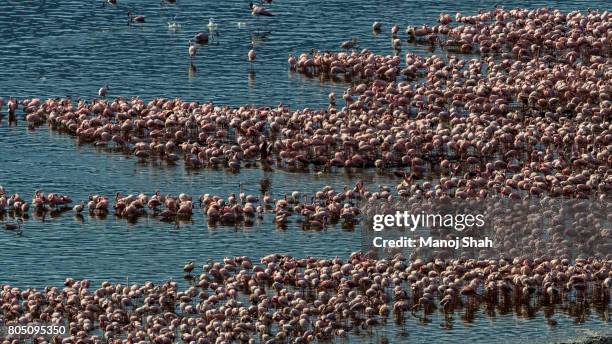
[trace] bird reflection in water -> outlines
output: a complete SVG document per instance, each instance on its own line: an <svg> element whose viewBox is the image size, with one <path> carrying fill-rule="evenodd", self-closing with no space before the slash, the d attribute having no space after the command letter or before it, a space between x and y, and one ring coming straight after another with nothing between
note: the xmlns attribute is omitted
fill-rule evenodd
<svg viewBox="0 0 612 344"><path fill-rule="evenodd" d="M251 43L254 44L267 41L271 33L271 31L256 31L251 33Z"/></svg>
<svg viewBox="0 0 612 344"><path fill-rule="evenodd" d="M80 214L75 214L74 217L75 221L76 221L81 224L82 224L86 221L84 221L84 216Z"/></svg>
<svg viewBox="0 0 612 344"><path fill-rule="evenodd" d="M192 62L191 62L188 69L188 75L190 79L194 77L197 71L197 69L196 65Z"/></svg>
<svg viewBox="0 0 612 344"><path fill-rule="evenodd" d="M256 73L254 69L250 68L248 72L248 87L250 88L254 88L255 86Z"/></svg>

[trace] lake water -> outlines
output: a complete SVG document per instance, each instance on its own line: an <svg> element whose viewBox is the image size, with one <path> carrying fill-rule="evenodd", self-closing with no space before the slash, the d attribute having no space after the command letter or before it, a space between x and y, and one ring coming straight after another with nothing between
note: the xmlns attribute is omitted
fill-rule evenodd
<svg viewBox="0 0 612 344"><path fill-rule="evenodd" d="M310 49L337 50L340 42L357 36L361 46L380 54L392 54L388 32L392 24L407 25L433 24L439 12L472 14L479 9L495 6L491 1L323 1L274 1L270 8L277 16L273 18L253 18L246 2L179 0L177 5L165 5L157 1L119 1L118 7L104 6L102 1L8 1L3 4L0 32L0 97L95 97L99 87L107 82L110 96L138 96L147 100L157 96L172 97L240 106L244 104L275 105L281 102L292 107L319 107L327 105L327 94L331 91L341 94L345 84L306 78L287 69L287 53L299 53ZM144 218L133 224L109 215L105 220L87 216L81 220L68 213L44 220L31 216L24 225L25 231L22 237L0 232L0 284L7 283L22 287L60 285L66 277L121 281L161 280L181 277L181 265L190 258L202 263L208 258L238 255L257 257L274 252L297 256L346 257L361 246L360 228L345 230L338 225L323 231L303 231L295 222L284 229L276 228L269 217L248 227L209 227L200 212L177 230L171 225ZM10 193L18 192L28 199L36 189L66 194L77 200L85 199L88 194L102 194L152 192L226 195L238 191L239 182L243 182L247 193L260 194L260 182L265 179L271 183L271 193L277 197L294 190L312 192L328 184L338 189L362 179L369 185L396 184L396 178L367 171L351 174L340 172L322 175L278 170L242 169L238 175L221 169L188 171L181 164L171 167L139 162L132 157L101 152L90 146L78 146L72 137L57 134L44 127L32 131L21 121L10 127L5 119L0 124L0 182ZM442 329L438 318L428 324L420 324L417 319L410 319L403 329L390 325L376 333L394 342L474 342L513 342L532 341L545 343L610 330L603 314L607 310L590 310L585 321L578 321L566 311L558 310L555 314L556 326L548 325L541 309L531 317L512 310L491 316L480 309L472 322L456 316L452 329ZM548 6L564 10L609 9L607 1L505 1L505 7L535 7ZM187 52L187 41L198 31L205 31L210 17L218 24L218 37L210 44L200 47L192 69ZM258 55L253 72L249 70L246 55L254 32ZM127 26L127 10L146 17L146 24ZM375 20L385 22L380 35L372 34L371 25ZM167 22L173 19L181 25L178 31L169 30ZM403 54L408 50L425 54L421 47L404 45ZM376 340L365 336L354 342Z"/></svg>

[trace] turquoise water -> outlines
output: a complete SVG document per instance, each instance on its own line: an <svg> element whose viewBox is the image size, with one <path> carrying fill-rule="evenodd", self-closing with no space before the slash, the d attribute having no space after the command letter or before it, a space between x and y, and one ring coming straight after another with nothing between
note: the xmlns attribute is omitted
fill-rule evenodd
<svg viewBox="0 0 612 344"><path fill-rule="evenodd" d="M99 87L107 82L110 96L173 97L237 106L245 104L275 105L281 102L292 107L319 107L327 105L327 94L331 91L341 94L345 84L306 78L287 69L287 53L298 53L312 48L336 50L341 41L357 37L361 45L381 54L392 54L388 33L392 24L397 23L403 29L407 25L433 24L439 12L472 14L479 9L495 6L493 1L417 1L392 3L388 1L353 2L343 1L274 1L270 8L277 16L273 18L252 18L246 2L207 2L192 0L179 0L177 5L164 5L158 1L119 1L118 7L102 6L102 1L10 1L3 4L0 32L0 97L95 97ZM272 252L287 253L295 256L344 257L361 247L360 228L346 230L337 225L324 231L304 231L294 222L285 229L276 228L269 217L248 227L210 227L200 212L177 230L172 226L146 217L133 224L109 215L105 220L92 217L76 218L69 212L45 220L32 216L24 223L25 234L20 238L0 232L0 284L9 283L20 287L58 285L67 277L122 281L128 276L130 281L159 280L181 277L181 265L190 258L202 263L209 258L237 255L262 256ZM313 192L327 184L339 189L362 178L370 185L396 185L395 177L368 171L351 174L340 172L323 175L278 170L242 169L238 175L221 169L188 171L181 164L171 167L139 162L132 157L98 151L90 146L77 146L73 138L51 132L45 126L31 132L22 121L11 127L6 121L0 122L0 182L10 193L17 192L29 198L36 188L69 195L77 201L92 193L102 194L151 192L160 188L164 193L215 194L224 196L237 191L239 182L245 182L246 193L261 194L260 183L264 179L271 183L271 193L277 197L294 190ZM586 334L585 330L609 331L603 310L591 309L583 323L559 309L554 316L557 326L548 325L541 309L531 317L513 309L492 317L479 310L472 321L456 316L451 330L440 328L441 318L425 325L413 318L402 328L390 325L376 333L394 342L465 342L490 343L493 334L496 342L561 340ZM548 6L566 10L610 7L605 1L507 1L505 7L533 7ZM198 31L208 31L206 26L211 16L218 25L218 37L208 45L200 47L192 69L187 53L187 41ZM253 71L249 70L246 55L254 34L258 56ZM127 26L127 10L147 16L144 24ZM372 34L371 25L375 20L385 22L380 35ZM408 45L403 49L429 55L421 46ZM177 31L169 30L167 22L174 19L182 27Z"/></svg>

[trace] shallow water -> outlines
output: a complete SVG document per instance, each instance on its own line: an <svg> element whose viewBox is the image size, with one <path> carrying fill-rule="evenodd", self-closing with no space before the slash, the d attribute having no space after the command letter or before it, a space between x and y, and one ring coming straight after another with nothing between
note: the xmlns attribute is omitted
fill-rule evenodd
<svg viewBox="0 0 612 344"><path fill-rule="evenodd" d="M147 100L157 96L172 97L234 105L248 104L275 105L280 102L295 107L325 107L330 89L340 94L345 84L306 78L287 70L287 53L298 53L312 48L336 50L341 41L357 36L361 46L383 54L392 54L388 33L393 22L400 25L402 35L405 25L432 24L440 11L454 13L459 5L456 1L422 2L403 2L390 6L388 1L354 2L333 0L317 3L310 1L274 2L270 9L278 15L273 18L252 18L246 3L179 0L177 5L163 5L158 1L120 1L118 7L102 6L102 1L8 1L3 6L3 18L0 27L0 97L56 97L68 95L90 99L105 82L110 86L109 96L139 96ZM22 287L61 284L65 277L137 281L181 278L180 267L189 258L201 263L210 258L237 255L261 256L272 252L285 253L297 256L344 257L361 247L360 228L342 230L340 225L321 231L303 231L294 221L285 229L276 228L269 217L250 227L209 227L200 212L178 229L154 219L140 219L135 225L109 215L105 220L86 216L81 221L68 212L56 218L48 217L44 221L31 215L24 225L25 233L20 239L9 233L0 233L0 284L9 283ZM102 194L152 192L226 195L238 191L239 182L244 182L247 193L260 194L260 180L270 180L272 194L278 197L294 190L312 192L328 184L340 189L362 178L368 185L395 184L394 178L371 171L359 171L351 174L341 171L324 175L277 170L266 172L256 168L242 170L236 175L222 169L188 171L180 164L168 167L150 163L140 163L132 157L99 151L90 146L77 146L73 138L52 132L45 127L30 132L21 120L17 126L9 126L6 119L0 123L0 184L29 198L35 189L66 194L76 200L85 199L90 192ZM371 336L353 337L355 342L372 342L384 335L392 342L469 342L489 343L494 333L496 342L525 341L548 342L583 335L585 330L605 331L609 324L598 311L591 310L586 320L580 323L566 312L555 313L556 326L548 325L541 309L532 317L520 316L512 308L508 314L492 317L478 310L472 323L455 314L452 329L440 329L441 317L433 317L433 323L422 324L410 317L404 327L386 326ZM208 30L206 25L211 16L218 25L218 41L200 47L194 63L197 71L190 71L186 42L195 32ZM606 1L507 1L505 7L533 7L548 6L567 10L593 8L606 9ZM252 33L263 32L264 39L257 42L257 59L253 71L249 71L246 55ZM495 4L486 1L465 1L459 6L466 15ZM146 24L127 26L127 9L146 16ZM381 35L372 34L371 23L376 20L385 22ZM182 26L178 32L169 31L167 22L173 18ZM409 50L425 54L422 46L404 45L402 55Z"/></svg>

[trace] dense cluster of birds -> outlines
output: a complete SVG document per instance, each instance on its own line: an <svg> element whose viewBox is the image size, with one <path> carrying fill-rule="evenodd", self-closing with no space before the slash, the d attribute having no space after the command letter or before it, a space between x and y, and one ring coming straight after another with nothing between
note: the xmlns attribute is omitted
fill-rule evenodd
<svg viewBox="0 0 612 344"><path fill-rule="evenodd" d="M313 51L288 58L289 67L305 75L339 77L356 82L346 86L340 107L334 93L329 94L329 107L323 109L249 106L233 107L171 99L108 98L109 86L101 88L98 99L7 99L8 120L15 120L19 109L32 127L43 125L76 137L80 142L130 154L142 160L158 159L171 164L183 160L187 169L224 166L235 171L254 165L305 170L315 164L327 172L340 168L377 168L398 176L396 188L382 186L372 192L362 183L337 191L328 186L311 194L299 190L274 200L268 193L260 195L232 194L226 197L205 194L194 200L190 195L115 195L112 205L109 196L93 195L71 209L77 213L107 214L112 209L119 217L136 218L150 212L166 220L191 217L197 205L209 219L233 224L271 211L277 224L285 224L293 214L299 214L305 226L322 227L335 220L356 221L365 208L361 202L432 199L515 199L556 197L606 200L612 187L611 63L610 50L611 13L597 11L564 13L547 8L506 10L500 7L471 16L440 14L438 25L406 28L408 41L440 47L447 56L379 56L366 49L357 52L357 38L340 44L344 52ZM346 261L269 255L258 266L246 257L227 258L221 262L208 262L197 277L193 261L183 268L192 285L182 290L177 282L123 285L106 282L94 290L88 280L66 280L65 288L49 287L42 291L4 286L0 292L0 324L43 322L68 325L70 338L63 342L172 343L286 342L305 343L343 337L358 329L370 331L385 323L390 315L424 317L439 310L449 322L454 311L480 304L551 305L572 301L582 314L587 304L609 303L612 274L611 261L600 258L554 259L461 259L409 260L400 255L387 259L376 259L357 252ZM64 209L73 201L63 194L36 192L31 203L1 188L0 210L18 213ZM578 228L561 228L548 234L563 240L585 234ZM391 27L391 45L400 51L399 26ZM272 16L264 7L251 4L252 15ZM534 228L531 243L542 243L545 237ZM593 227L601 231L596 238L610 238L610 228ZM20 223L4 225L7 230L22 231ZM62 339L36 339L38 343L62 343ZM129 13L130 24L145 20ZM195 58L196 48L190 42L189 55ZM371 28L379 32L383 25L377 21ZM599 245L592 236L584 245ZM0 98L0 115L6 102ZM248 61L256 60L253 48Z"/></svg>
<svg viewBox="0 0 612 344"><path fill-rule="evenodd" d="M59 336L34 338L35 343L228 343L308 343L350 336L360 331L371 333L392 319L401 324L408 317L426 319L436 312L448 323L452 323L454 312L473 313L481 304L501 308L534 309L542 305L572 308L575 315L581 318L588 310L588 304L604 304L609 301L612 284L612 266L610 261L592 258L576 260L573 264L567 259L506 260L502 259L410 260L401 255L386 259L375 259L356 251L345 261L337 257L333 259L295 258L286 255L274 254L262 258L259 264L244 256L208 262L198 269L192 260L183 268L190 285L183 287L171 280L157 285L150 282L127 284L104 282L95 289L89 280L66 279L64 288L47 287L42 290L31 288L24 289L3 285L0 291L0 317L3 325L43 323L67 326L67 333L64 339ZM5 336L3 343L18 343L16 336Z"/></svg>
<svg viewBox="0 0 612 344"><path fill-rule="evenodd" d="M464 255L480 259L504 257L540 258L555 257L561 259L596 257L612 259L612 203L605 201L554 198L549 197L512 200L497 198L457 200L429 199L411 197L392 200L370 200L360 208L365 227L375 230L362 232L362 242L371 244L376 237L394 240L407 237L412 238L417 244L413 247L388 247L376 249L377 253L389 254L400 253L410 254L415 257L424 258L430 257L444 259L454 258ZM383 231L373 225L377 215L404 213L428 217L427 222L423 219L410 222L411 228L399 226L395 219L392 225L386 224ZM483 222L479 225L464 221L466 215L480 215ZM432 238L432 244L421 245L420 238ZM457 221L450 222L441 220L443 215L455 217ZM477 240L487 240L491 240L489 245L479 245ZM476 244L465 245L464 240Z"/></svg>
<svg viewBox="0 0 612 344"><path fill-rule="evenodd" d="M195 201L191 195L183 193L177 195L163 194L158 189L150 195L143 193L125 195L118 191L111 203L109 196L95 194L71 207L72 199L67 196L54 193L45 195L43 191L36 191L30 203L24 201L18 193L7 195L4 187L0 186L0 216L8 215L21 219L29 217L30 209L35 215L44 216L49 212L53 215L58 215L64 212L71 211L79 217L84 213L103 217L111 213L118 217L134 220L142 216L151 215L165 222L173 222L178 226L180 220L190 220L198 207L211 223L218 223L228 225L251 224L255 218L262 220L265 212L273 214L272 221L280 226L284 226L291 221L291 215L298 215L297 221L306 229L321 229L342 220L344 224L351 226L359 222L360 207L365 201L389 196L389 189L382 187L379 191L369 192L361 181L352 188L345 186L340 192L328 185L310 194L296 191L274 198L267 192L260 196L245 193L241 182L236 193L233 192L224 197L207 193L200 195ZM16 229L15 224L6 223L8 229Z"/></svg>
<svg viewBox="0 0 612 344"><path fill-rule="evenodd" d="M388 80L395 80L399 74L401 61L400 56L383 56L377 55L367 49L364 49L360 52L319 52L315 50L310 54L303 53L296 57L290 54L288 58L288 63L291 69L312 77L315 76L326 75L332 78L336 78L342 76L348 80L353 81L381 79ZM330 101L335 105L332 98Z"/></svg>
<svg viewBox="0 0 612 344"><path fill-rule="evenodd" d="M37 190L32 198L32 206L34 210L40 210L59 209L68 207L72 203L72 199L65 195L54 193L50 193L46 194L41 190Z"/></svg>
<svg viewBox="0 0 612 344"><path fill-rule="evenodd" d="M442 177L439 183L430 185L430 194L446 195L445 183L465 185L458 190L462 196L486 195L491 191L515 198L526 194L577 197L587 197L595 193L604 194L610 190L610 145L612 138L610 130L610 44L606 37L610 24L610 13L590 11L587 16L575 11L567 14L547 9L526 10L498 8L472 17L457 16L458 26L452 29L450 16L441 13L439 26L407 29L409 36L439 42L452 53L451 45L477 44L481 58L466 60L453 55L423 57L410 53L406 54L404 68L394 68L387 62L376 65L369 51L331 54L316 51L289 58L289 65L305 74L320 71L333 77L342 70L346 77L361 76L352 66L382 71L384 76L349 87L342 96L348 105L341 111L350 117L347 126L355 141L357 155L339 155L331 163L336 166L373 165L380 167L409 166L413 176L449 173L451 178ZM403 189L424 189L411 178L399 186ZM376 61L395 61L398 56L385 56ZM597 178L600 183L583 185ZM346 68L347 55L352 63ZM333 103L336 97L333 93L329 98ZM374 28L380 30L380 23L375 23ZM398 35L395 26L391 35Z"/></svg>
<svg viewBox="0 0 612 344"><path fill-rule="evenodd" d="M269 220L282 230L292 223L305 230L319 230L334 227L339 224L344 229L352 230L361 222L369 229L376 214L395 214L407 211L411 214L482 214L484 223L482 227L456 230L453 226L434 222L424 226L429 229L429 236L437 240L453 240L457 238L470 237L475 239L490 238L496 245L472 252L475 257L484 258L503 256L547 257L551 255L564 258L593 256L600 257L611 257L612 217L612 205L606 200L561 199L549 197L514 200L497 197L484 199L477 198L456 200L441 198L424 199L416 195L409 197L393 197L390 188L382 186L377 191L369 192L361 180L352 188L346 186L338 191L328 186L310 194L296 191L274 198L266 191L260 196L245 193L241 182L236 193L232 192L225 197L207 193L194 197L184 193L176 195L162 194L158 189L149 195L145 193L125 195L118 191L111 203L109 196L89 195L86 201L80 201L71 208L68 204L73 201L67 196L37 190L32 198L31 207L17 194L6 196L4 187L0 187L0 218L4 219L6 213L17 221L4 223L4 229L21 235L30 209L35 216L44 218L49 213L53 218L70 211L80 220L84 221L83 214L102 219L109 214L135 222L144 215L173 225L179 230L181 223L193 221L193 216L198 210L211 226L249 226ZM421 257L451 258L458 254L455 248L446 246L433 249L388 250L386 254L397 252L411 252ZM365 231L366 242L368 236L378 236L381 232ZM415 232L403 232L404 237Z"/></svg>
<svg viewBox="0 0 612 344"><path fill-rule="evenodd" d="M14 117L17 107L22 106L27 121L33 125L45 124L78 137L79 141L128 152L141 159L160 158L170 163L183 159L188 168L223 165L234 170L257 163L302 169L314 164L329 170L340 167L357 168L373 167L392 170L402 178L398 188L402 196L420 191L427 196L482 197L493 194L516 198L531 195L578 197L604 196L612 188L610 174L612 133L610 129L610 74L609 41L602 47L598 43L607 32L609 14L592 11L586 15L576 12L565 14L547 9L507 11L500 8L474 17L461 17L460 26L449 29L448 35L461 30L461 37L485 46L486 39L505 40L500 54L482 53L481 58L465 59L452 55L446 59L435 55L427 57L407 53L403 67L398 56L381 57L366 50L359 53L315 53L290 59L291 66L303 72L349 73L360 77L361 82L348 87L342 96L345 106L336 107L336 94L330 94L329 108L292 110L282 104L276 107L245 106L234 108L212 104L157 98L147 102L139 98L106 100L38 99L8 100L8 113ZM434 177L433 183L420 182L424 176ZM525 44L528 52L514 50Z"/></svg>

